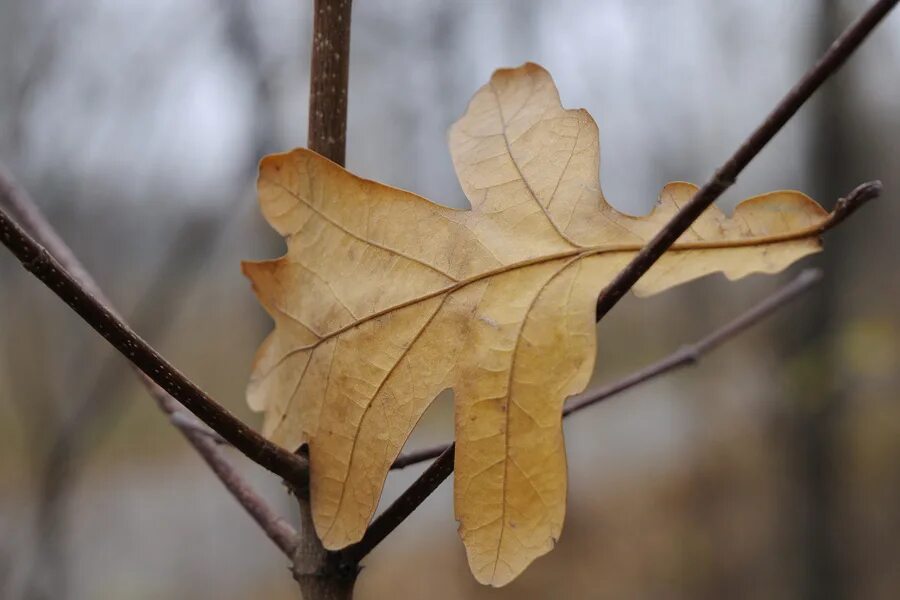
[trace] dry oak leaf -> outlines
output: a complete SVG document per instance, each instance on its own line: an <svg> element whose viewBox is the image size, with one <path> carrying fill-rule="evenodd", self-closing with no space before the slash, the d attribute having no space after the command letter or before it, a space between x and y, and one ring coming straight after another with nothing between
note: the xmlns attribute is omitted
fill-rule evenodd
<svg viewBox="0 0 900 600"><path fill-rule="evenodd" d="M360 540L379 502L386 474L421 415L440 391L453 388L456 414L455 511L471 568L478 581L500 586L514 579L529 563L552 548L563 526L567 483L561 412L565 398L586 388L596 353L594 309L598 293L650 238L691 198L697 187L683 182L666 184L653 211L643 218L624 215L608 205L599 187L598 129L586 110L564 110L550 74L535 64L496 71L449 133L452 159L472 210L448 209L414 194L360 178L305 148L263 159L258 184L261 212L287 242L287 255L274 260L244 263L244 271L276 326L258 351L247 398L252 409L265 412L264 434L291 451L308 443L314 527L328 549L338 549ZM643 296L716 271L734 280L754 272L776 272L820 248L819 235L831 215L802 193L782 190L742 201L731 218L710 207L634 287Z"/></svg>

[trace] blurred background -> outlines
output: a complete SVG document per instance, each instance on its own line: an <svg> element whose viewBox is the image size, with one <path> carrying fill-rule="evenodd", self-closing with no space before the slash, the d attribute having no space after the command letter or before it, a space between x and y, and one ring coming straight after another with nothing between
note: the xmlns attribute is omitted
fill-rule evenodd
<svg viewBox="0 0 900 600"><path fill-rule="evenodd" d="M811 293L690 369L656 380L566 421L570 490L567 522L558 548L501 591L481 588L468 573L452 513L451 484L446 484L364 563L357 598L900 598L900 235L900 15L894 14L762 153L720 203L730 207L743 197L781 188L803 189L827 207L861 181L882 178L887 193L827 238L825 252L778 277L755 276L732 285L717 275L647 300L628 297L601 324L596 382L608 382L705 334L752 305L805 266L821 265L827 276ZM240 273L239 260L277 256L284 246L258 215L253 188L257 160L264 154L305 144L311 22L310 0L0 0L0 156L136 329L211 395L254 424L242 397L252 355L271 326ZM566 107L586 107L601 127L603 189L615 207L644 214L667 180L704 181L868 1L530 0L436 2L357 0L353 15L347 164L352 171L457 206L466 206L446 148L445 132L494 69L536 60L553 73ZM14 599L295 598L297 593L284 560L159 412L117 355L6 253L0 253L0 597ZM406 447L436 443L452 436L452 401L439 398ZM285 516L296 512L278 480L233 454L234 460ZM390 501L421 472L421 465L391 474L383 502Z"/></svg>

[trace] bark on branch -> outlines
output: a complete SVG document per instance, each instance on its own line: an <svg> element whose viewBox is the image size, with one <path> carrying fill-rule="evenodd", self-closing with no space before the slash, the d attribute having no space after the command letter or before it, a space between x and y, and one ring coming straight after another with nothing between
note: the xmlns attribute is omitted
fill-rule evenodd
<svg viewBox="0 0 900 600"><path fill-rule="evenodd" d="M352 0L315 0L314 5L314 18L310 74L310 88L308 126L308 148L340 165L345 164L351 14ZM304 597L310 600L343 600L352 598L358 570L357 564L342 562L338 554L325 550L315 531L308 488L296 490L301 522L300 548L295 557L293 571Z"/></svg>

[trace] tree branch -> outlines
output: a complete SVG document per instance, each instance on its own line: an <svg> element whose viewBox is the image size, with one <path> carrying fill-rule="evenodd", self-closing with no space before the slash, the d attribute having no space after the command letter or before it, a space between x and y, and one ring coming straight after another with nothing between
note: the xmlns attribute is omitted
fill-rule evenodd
<svg viewBox="0 0 900 600"><path fill-rule="evenodd" d="M227 488L276 545L289 556L294 552L296 532L267 505L238 474L217 448L216 433L206 430L190 415L181 410L176 401L144 373L135 368L136 373L144 386L163 411L168 414L171 422L181 431ZM5 226L8 219L4 211L9 211L15 218L46 246L47 251L31 240L50 261L48 250L67 271L78 278L78 284L93 295L96 301L105 304L107 313L114 316L113 310L101 289L48 222L24 190L17 186L1 164L0 166L0 232L4 243L12 239Z"/></svg>
<svg viewBox="0 0 900 600"><path fill-rule="evenodd" d="M642 383L682 367L695 365L705 355L764 319L806 291L821 280L822 274L819 269L808 269L801 272L795 279L736 318L703 338L691 344L685 345L664 358L641 369L612 384L572 396L562 413L566 417Z"/></svg>
<svg viewBox="0 0 900 600"><path fill-rule="evenodd" d="M637 371L612 384L586 391L570 397L562 414L566 417L649 380L665 374L681 367L694 365L706 354L714 350L740 333L759 322L807 290L821 279L822 273L817 269L806 269L792 281L744 313L700 340L682 347L664 358ZM444 443L402 454L392 464L391 469L402 469L438 457L453 444Z"/></svg>
<svg viewBox="0 0 900 600"><path fill-rule="evenodd" d="M859 46L875 27L900 0L878 0L836 40L821 58L786 95L758 128L744 141L736 152L694 196L635 257L599 295L596 315L598 322L721 193L733 184L737 176L786 123L821 84L833 74ZM452 448L448 448L385 512L374 520L361 541L343 551L348 561L359 561L392 531L428 497L453 470ZM839 203L834 215L822 230L827 229L843 219L867 200L878 195L881 189L880 183L872 182L855 189L843 203Z"/></svg>
<svg viewBox="0 0 900 600"><path fill-rule="evenodd" d="M360 541L342 550L341 559L350 564L357 564L421 505L453 472L455 460L455 443L450 443L427 468L423 474L381 514L371 524Z"/></svg>
<svg viewBox="0 0 900 600"><path fill-rule="evenodd" d="M781 100L763 122L740 146L736 151L695 194L691 200L658 232L602 292L597 300L596 317L599 321L659 258L724 191L734 184L738 175L810 97L849 57L896 4L899 0L878 0L854 23L843 32L818 61Z"/></svg>
<svg viewBox="0 0 900 600"><path fill-rule="evenodd" d="M792 281L744 313L700 340L682 347L668 356L639 370L612 384L570 397L567 406L562 413L564 418L644 382L682 367L695 364L705 355L773 313L809 289L821 279L821 272L815 269L806 269ZM342 557L348 561L358 561L363 558L410 514L449 476L453 469L453 451L456 444L451 443L431 447L401 455L392 465L392 469L398 469L438 457L418 479L393 504L374 520L361 541L343 550Z"/></svg>
<svg viewBox="0 0 900 600"><path fill-rule="evenodd" d="M50 253L0 210L0 240L18 258L22 265L71 307L88 324L146 375L205 423L253 461L297 486L305 485L307 480L307 462L267 440L212 399L143 340L104 303L77 281Z"/></svg>
<svg viewBox="0 0 900 600"><path fill-rule="evenodd" d="M342 166L345 162L351 14L352 0L315 0L310 76L310 87L308 125L308 148ZM310 600L342 600L351 598L359 569L356 563L341 562L338 554L325 549L315 531L309 488L295 490L299 507L301 526L300 547L294 558L293 572L304 597Z"/></svg>

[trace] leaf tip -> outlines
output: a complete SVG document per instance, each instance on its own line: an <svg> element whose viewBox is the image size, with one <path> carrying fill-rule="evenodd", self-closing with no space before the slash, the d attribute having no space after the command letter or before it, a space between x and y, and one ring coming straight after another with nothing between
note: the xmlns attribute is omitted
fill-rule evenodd
<svg viewBox="0 0 900 600"><path fill-rule="evenodd" d="M491 81L494 82L513 79L523 75L529 76L534 75L550 78L549 72L542 66L533 62L528 61L516 67L507 67L496 69L491 76Z"/></svg>

